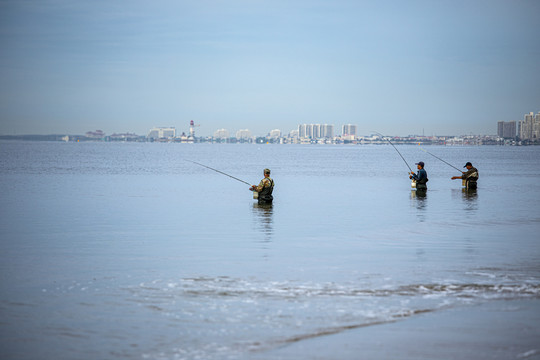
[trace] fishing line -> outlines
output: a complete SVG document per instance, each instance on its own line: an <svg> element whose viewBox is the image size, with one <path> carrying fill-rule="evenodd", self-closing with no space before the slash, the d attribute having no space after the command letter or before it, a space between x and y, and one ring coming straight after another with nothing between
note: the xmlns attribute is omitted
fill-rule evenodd
<svg viewBox="0 0 540 360"><path fill-rule="evenodd" d="M455 169L462 173L463 173L463 171L457 168L451 164L442 159L431 153L421 147L420 148L421 150L436 158L441 161Z"/></svg>
<svg viewBox="0 0 540 360"><path fill-rule="evenodd" d="M411 173L414 173L411 168L406 161L402 155L399 151L390 140L386 139L385 140L385 136L377 132L374 132L377 134L381 136L384 140L388 141L392 146L397 152L405 163L409 169Z"/></svg>
<svg viewBox="0 0 540 360"><path fill-rule="evenodd" d="M209 169L224 175L234 179L243 183L251 186L251 184L247 182L230 175L225 173L221 171L210 167L197 162L185 159L184 160L198 165Z"/></svg>

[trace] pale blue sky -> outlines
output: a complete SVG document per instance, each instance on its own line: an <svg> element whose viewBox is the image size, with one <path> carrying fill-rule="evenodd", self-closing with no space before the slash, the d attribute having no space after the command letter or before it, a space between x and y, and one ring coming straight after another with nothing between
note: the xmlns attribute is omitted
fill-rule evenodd
<svg viewBox="0 0 540 360"><path fill-rule="evenodd" d="M302 123L326 123L335 125L337 134L345 123L357 124L360 134L370 134L373 130L393 135L424 134L428 135L495 134L497 121L521 120L526 112L540 112L540 0L439 1L330 1L260 0L132 1L0 0L0 134L43 134L58 133L81 134L98 128L109 134L116 132L134 132L144 136L153 126L175 126L179 132L188 131L190 119L200 124L197 135L211 135L217 128L227 128L233 135L237 130L248 128L256 135L264 135L276 127L287 133Z"/></svg>

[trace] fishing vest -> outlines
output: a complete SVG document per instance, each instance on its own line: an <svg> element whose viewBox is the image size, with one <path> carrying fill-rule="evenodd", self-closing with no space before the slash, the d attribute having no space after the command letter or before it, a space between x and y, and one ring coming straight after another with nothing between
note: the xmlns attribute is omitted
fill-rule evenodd
<svg viewBox="0 0 540 360"><path fill-rule="evenodd" d="M471 168L468 172L470 171L471 172L468 176L467 174L466 180L470 182L476 182L478 179L479 178L478 171L476 168L472 167Z"/></svg>
<svg viewBox="0 0 540 360"><path fill-rule="evenodd" d="M274 181L270 178L267 179L269 180L271 185L268 187L265 186L259 193L259 197L257 198L260 200L267 201L271 201L273 200L272 191L273 193Z"/></svg>
<svg viewBox="0 0 540 360"><path fill-rule="evenodd" d="M425 173L425 177L424 178L420 180L416 180L416 183L421 185L425 185L429 180L427 177L427 172L423 169L422 168L424 175ZM417 172L420 173L420 172L421 171Z"/></svg>

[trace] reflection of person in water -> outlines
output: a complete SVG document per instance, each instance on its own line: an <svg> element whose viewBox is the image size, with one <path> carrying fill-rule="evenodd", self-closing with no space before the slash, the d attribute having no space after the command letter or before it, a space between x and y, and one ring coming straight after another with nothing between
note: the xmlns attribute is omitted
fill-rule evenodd
<svg viewBox="0 0 540 360"><path fill-rule="evenodd" d="M415 190L411 191L411 200L412 200L411 204L417 211L416 210L416 215L419 221L421 222L425 222L426 220L426 213L428 202L428 201L425 190L418 190L414 191Z"/></svg>
<svg viewBox="0 0 540 360"><path fill-rule="evenodd" d="M412 190L411 193L411 198L417 198L420 206L423 202L427 196L427 192L426 189L419 189L415 190Z"/></svg>
<svg viewBox="0 0 540 360"><path fill-rule="evenodd" d="M257 242L264 243L269 243L272 241L273 233L273 205L260 205L257 203L253 203L253 213L255 217L257 230L258 229L263 237ZM263 247L266 248L266 246Z"/></svg>
<svg viewBox="0 0 540 360"><path fill-rule="evenodd" d="M265 231L266 232L271 232L272 228L273 218L272 220L273 212L273 208L274 207L263 204L254 203L253 205L254 211L262 226L261 226Z"/></svg>
<svg viewBox="0 0 540 360"><path fill-rule="evenodd" d="M462 195L464 199L469 201L474 200L477 198L477 189L475 188L462 188Z"/></svg>
<svg viewBox="0 0 540 360"><path fill-rule="evenodd" d="M461 198L464 206L464 210L466 211L470 211L474 212L474 211L478 210L478 194L476 189L465 188L461 188ZM460 191L457 188L456 191Z"/></svg>
<svg viewBox="0 0 540 360"><path fill-rule="evenodd" d="M259 185L252 185L249 190L253 191L258 192L258 204L263 205L268 205L272 204L273 198L272 194L274 186L274 181L270 177L270 169L264 169L264 178L260 181Z"/></svg>

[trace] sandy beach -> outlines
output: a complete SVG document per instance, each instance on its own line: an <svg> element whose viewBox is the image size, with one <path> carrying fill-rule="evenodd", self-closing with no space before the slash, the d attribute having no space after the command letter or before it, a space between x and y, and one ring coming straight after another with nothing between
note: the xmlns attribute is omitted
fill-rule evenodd
<svg viewBox="0 0 540 360"><path fill-rule="evenodd" d="M490 359L502 360L517 359L540 359L540 300L528 300L496 301L468 307L453 308L439 311L419 314L399 321L354 329L331 335L317 337L291 343L270 351L250 354L249 359L281 359L285 360L302 359L331 360L376 359L403 359L416 360L420 359L457 360L469 359L473 360Z"/></svg>

